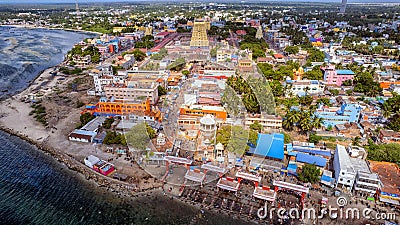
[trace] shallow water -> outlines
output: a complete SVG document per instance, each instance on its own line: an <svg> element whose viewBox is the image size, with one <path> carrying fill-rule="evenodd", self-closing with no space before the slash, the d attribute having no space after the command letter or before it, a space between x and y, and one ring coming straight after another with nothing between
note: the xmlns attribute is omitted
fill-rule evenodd
<svg viewBox="0 0 400 225"><path fill-rule="evenodd" d="M54 66L62 62L64 58L64 54L70 50L74 44L90 36L88 34L73 32L68 32L60 30L35 29L15 28L0 26L0 98L12 94L25 88L29 85L29 81L33 80L41 71L49 67Z"/></svg>
<svg viewBox="0 0 400 225"><path fill-rule="evenodd" d="M172 199L155 193L133 199L120 198L84 180L74 172L69 170L35 147L16 137L0 131L0 169L2 173L0 177L0 216L1 224L189 224L195 220L195 224L239 224L243 222L233 220L226 216L205 212L200 219L196 219L201 212L195 208Z"/></svg>

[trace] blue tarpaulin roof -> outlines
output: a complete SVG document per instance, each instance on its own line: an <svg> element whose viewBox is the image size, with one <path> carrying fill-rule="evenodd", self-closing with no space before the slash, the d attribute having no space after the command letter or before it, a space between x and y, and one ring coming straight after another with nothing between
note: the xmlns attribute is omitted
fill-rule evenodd
<svg viewBox="0 0 400 225"><path fill-rule="evenodd" d="M331 182L332 178L328 176L324 175L322 175L321 179L321 181L330 182Z"/></svg>
<svg viewBox="0 0 400 225"><path fill-rule="evenodd" d="M252 148L249 152L249 153L260 156L274 158L278 159L283 160L284 156L284 135L279 133L276 133L272 134L258 134L257 146L252 152Z"/></svg>
<svg viewBox="0 0 400 225"><path fill-rule="evenodd" d="M331 157L331 155L330 151L318 150L305 149L297 148L295 146L294 150L300 152L311 153L316 155L320 155L324 156Z"/></svg>
<svg viewBox="0 0 400 225"><path fill-rule="evenodd" d="M306 154L302 153L298 153L296 159L296 161L311 164L316 164L317 166L324 167L326 166L326 159L322 157Z"/></svg>
<svg viewBox="0 0 400 225"><path fill-rule="evenodd" d="M297 164L288 164L287 170L290 170L296 172L297 168Z"/></svg>
<svg viewBox="0 0 400 225"><path fill-rule="evenodd" d="M354 75L355 73L351 70L337 70L337 72L336 70L337 74L346 75Z"/></svg>

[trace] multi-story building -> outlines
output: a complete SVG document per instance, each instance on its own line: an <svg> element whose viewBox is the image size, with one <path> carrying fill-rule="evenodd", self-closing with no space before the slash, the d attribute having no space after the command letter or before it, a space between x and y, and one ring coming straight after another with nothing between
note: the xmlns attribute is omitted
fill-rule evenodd
<svg viewBox="0 0 400 225"><path fill-rule="evenodd" d="M282 118L279 116L271 115L255 114L247 114L245 120L245 124L246 128L248 128L253 124L256 122L263 126L264 129L269 130L278 130L282 129Z"/></svg>
<svg viewBox="0 0 400 225"><path fill-rule="evenodd" d="M358 157L354 158L349 155L344 146L340 145L337 145L334 157L333 165L334 167L336 183L336 187L345 188L352 191L354 186L354 191L367 193L372 194L376 193L380 187L381 183L379 177L376 173L372 173L367 163L364 159Z"/></svg>
<svg viewBox="0 0 400 225"><path fill-rule="evenodd" d="M227 49L218 49L217 52L216 59L217 57L217 62L225 62L231 60L232 52L231 50Z"/></svg>
<svg viewBox="0 0 400 225"><path fill-rule="evenodd" d="M333 127L336 125L349 123L353 122L358 123L361 110L362 110L361 106L357 104L348 104L344 103L339 107L330 107L322 106L322 105L316 110L315 115L323 119L323 125L326 127Z"/></svg>
<svg viewBox="0 0 400 225"><path fill-rule="evenodd" d="M120 72L117 74L113 75L113 70L111 65L106 65L95 68L88 74L93 77L94 85L95 86L94 91L88 91L89 94L93 95L97 95L104 96L105 94L104 90L104 86L111 84L122 84L126 81L125 80L127 77L126 73L122 72Z"/></svg>
<svg viewBox="0 0 400 225"><path fill-rule="evenodd" d="M334 157L333 164L335 173L336 187L340 187L349 189L350 190L352 189L355 181L356 173L355 169L354 169L350 160L350 158L344 146L340 145L337 145Z"/></svg>
<svg viewBox="0 0 400 225"><path fill-rule="evenodd" d="M113 97L117 100L122 101L126 101L139 100L150 99L151 104L157 103L158 97L158 83L154 82L148 85L144 84L146 83L136 82L127 81L123 84L109 84L104 87L105 94L108 99Z"/></svg>
<svg viewBox="0 0 400 225"><path fill-rule="evenodd" d="M203 117L204 115L209 114L213 115L216 120L219 120L226 121L227 117L227 113L223 107L217 106L212 106L194 105L182 105L179 111L180 115L195 116Z"/></svg>
<svg viewBox="0 0 400 225"><path fill-rule="evenodd" d="M84 67L88 66L91 62L91 56L89 55L84 56L74 55L73 58L74 63L75 61L76 66L80 67Z"/></svg>
<svg viewBox="0 0 400 225"><path fill-rule="evenodd" d="M150 105L150 100L148 99L141 101L117 101L112 99L108 101L104 96L96 105L91 112L95 115L108 116L124 116L122 117L128 116L127 119L131 115L137 115L143 117L144 120L150 120L157 121L161 122L162 118L161 111L158 109Z"/></svg>
<svg viewBox="0 0 400 225"><path fill-rule="evenodd" d="M400 143L400 132L392 131L394 130L380 130L379 134L379 138L382 143Z"/></svg>
<svg viewBox="0 0 400 225"><path fill-rule="evenodd" d="M344 81L349 80L353 80L354 78L355 73L353 71L349 70L336 70L334 65L330 65L325 68L324 78L324 82L327 84L335 84L333 85L341 86Z"/></svg>
<svg viewBox="0 0 400 225"><path fill-rule="evenodd" d="M311 95L318 95L323 93L325 88L325 86L322 81L314 80L287 80L286 83L290 88L287 89L286 95L300 96L304 96L308 94Z"/></svg>

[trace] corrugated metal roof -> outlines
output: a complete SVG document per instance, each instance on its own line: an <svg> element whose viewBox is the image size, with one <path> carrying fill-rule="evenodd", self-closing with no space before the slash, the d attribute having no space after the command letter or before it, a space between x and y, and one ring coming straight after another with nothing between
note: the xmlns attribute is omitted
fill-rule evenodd
<svg viewBox="0 0 400 225"><path fill-rule="evenodd" d="M311 164L316 164L317 166L324 167L326 166L326 159L322 157L306 154L302 153L298 153L297 156L296 161Z"/></svg>

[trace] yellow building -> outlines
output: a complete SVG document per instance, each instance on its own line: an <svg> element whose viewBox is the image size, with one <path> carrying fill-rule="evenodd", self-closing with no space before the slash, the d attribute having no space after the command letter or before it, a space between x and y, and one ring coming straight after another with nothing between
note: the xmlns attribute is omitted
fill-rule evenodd
<svg viewBox="0 0 400 225"><path fill-rule="evenodd" d="M122 32L123 29L125 29L125 27L113 27L113 33L118 33Z"/></svg>
<svg viewBox="0 0 400 225"><path fill-rule="evenodd" d="M209 47L209 41L207 35L207 30L210 29L210 23L205 21L195 21L192 30L192 34L190 43L190 47L199 48L205 48Z"/></svg>

